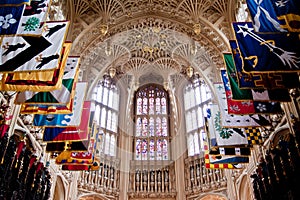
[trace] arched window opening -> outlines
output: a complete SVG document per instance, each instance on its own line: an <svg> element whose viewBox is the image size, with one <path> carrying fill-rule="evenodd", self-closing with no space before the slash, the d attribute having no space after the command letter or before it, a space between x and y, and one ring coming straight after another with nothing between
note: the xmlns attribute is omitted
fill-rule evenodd
<svg viewBox="0 0 300 200"><path fill-rule="evenodd" d="M139 89L135 95L135 126L134 143L135 153L134 160L169 160L169 125L168 104L169 106L168 97L168 93L160 86L151 84Z"/></svg>
<svg viewBox="0 0 300 200"><path fill-rule="evenodd" d="M116 151L117 148L118 130L119 102L119 91L115 84L108 78L104 78L106 79L99 81L97 85L94 90L93 100L94 100L96 108L95 109L95 118L94 118L96 122L99 127L99 140L97 145L100 149L97 149L98 156L102 155L106 155L115 157L117 152Z"/></svg>
<svg viewBox="0 0 300 200"><path fill-rule="evenodd" d="M184 103L185 115L187 139L188 152L188 156L199 155L203 148L202 140L201 139L204 132L204 125L205 127L204 118L206 115L206 110L208 107L208 105L211 101L211 92L207 84L201 78L196 76L184 89Z"/></svg>

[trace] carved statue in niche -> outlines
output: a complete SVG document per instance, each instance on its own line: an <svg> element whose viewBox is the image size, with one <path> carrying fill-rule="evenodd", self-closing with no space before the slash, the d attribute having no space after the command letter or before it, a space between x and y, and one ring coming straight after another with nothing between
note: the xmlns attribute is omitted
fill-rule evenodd
<svg viewBox="0 0 300 200"><path fill-rule="evenodd" d="M194 166L191 166L190 169L190 174L191 180L194 180Z"/></svg>
<svg viewBox="0 0 300 200"><path fill-rule="evenodd" d="M170 170L166 169L164 171L164 179L165 191L168 192L169 190L169 171Z"/></svg>
<svg viewBox="0 0 300 200"><path fill-rule="evenodd" d="M154 184L155 180L155 174L154 170L151 170L150 173L150 182L152 183L153 182Z"/></svg>
<svg viewBox="0 0 300 200"><path fill-rule="evenodd" d="M161 170L158 170L157 173L157 182L160 183L161 183L162 179L161 174Z"/></svg>
<svg viewBox="0 0 300 200"><path fill-rule="evenodd" d="M135 176L135 180L136 182L140 182L140 172L141 171L137 170Z"/></svg>
<svg viewBox="0 0 300 200"><path fill-rule="evenodd" d="M108 178L108 166L106 165L104 165L104 178Z"/></svg>
<svg viewBox="0 0 300 200"><path fill-rule="evenodd" d="M155 184L155 171L154 170L150 170L150 190L153 191L155 190L155 186L154 188Z"/></svg>
<svg viewBox="0 0 300 200"><path fill-rule="evenodd" d="M164 172L164 182L169 182L169 171L167 168Z"/></svg>
<svg viewBox="0 0 300 200"><path fill-rule="evenodd" d="M140 184L141 176L140 178L141 175L140 170L136 170L135 175L135 189L136 191L140 191Z"/></svg>
<svg viewBox="0 0 300 200"><path fill-rule="evenodd" d="M148 179L148 174L147 170L143 170L142 174L143 188L144 191L147 191Z"/></svg>
<svg viewBox="0 0 300 200"><path fill-rule="evenodd" d="M100 163L100 166L98 174L99 174L99 177L102 177L103 165L103 163Z"/></svg>
<svg viewBox="0 0 300 200"><path fill-rule="evenodd" d="M200 164L197 164L196 167L196 175L198 179L200 176Z"/></svg>
<svg viewBox="0 0 300 200"><path fill-rule="evenodd" d="M114 180L114 170L115 172L114 167L110 167L110 179L113 180Z"/></svg>
<svg viewBox="0 0 300 200"><path fill-rule="evenodd" d="M148 174L146 170L144 170L143 173L143 182L147 182L148 180Z"/></svg>

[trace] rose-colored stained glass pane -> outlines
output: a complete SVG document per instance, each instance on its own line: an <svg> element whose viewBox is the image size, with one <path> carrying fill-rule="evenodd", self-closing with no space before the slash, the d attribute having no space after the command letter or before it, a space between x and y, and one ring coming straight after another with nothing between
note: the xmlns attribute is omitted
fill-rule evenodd
<svg viewBox="0 0 300 200"><path fill-rule="evenodd" d="M154 135L155 129L155 125L154 118L152 117L150 117L149 122L149 134L150 136L154 136L155 134Z"/></svg>
<svg viewBox="0 0 300 200"><path fill-rule="evenodd" d="M151 160L155 160L155 142L152 138L149 143L149 159Z"/></svg>
<svg viewBox="0 0 300 200"><path fill-rule="evenodd" d="M147 150L148 146L147 140L142 140L142 145L140 146L142 146L141 150L142 156L142 160L148 160L148 156L147 158L148 152L148 148Z"/></svg>
<svg viewBox="0 0 300 200"><path fill-rule="evenodd" d="M141 117L138 117L136 121L136 136L140 136L141 135L142 127L142 121Z"/></svg>
<svg viewBox="0 0 300 200"><path fill-rule="evenodd" d="M142 120L142 136L147 136L148 134L148 121L146 117L145 116Z"/></svg>
<svg viewBox="0 0 300 200"><path fill-rule="evenodd" d="M162 135L161 126L162 128L161 121L161 120L158 116L156 119L156 136L161 136Z"/></svg>
<svg viewBox="0 0 300 200"><path fill-rule="evenodd" d="M142 98L137 98L137 109L136 111L137 115L143 114L142 113Z"/></svg>
<svg viewBox="0 0 300 200"><path fill-rule="evenodd" d="M136 160L141 160L142 156L142 141L139 139L137 139L136 142Z"/></svg>

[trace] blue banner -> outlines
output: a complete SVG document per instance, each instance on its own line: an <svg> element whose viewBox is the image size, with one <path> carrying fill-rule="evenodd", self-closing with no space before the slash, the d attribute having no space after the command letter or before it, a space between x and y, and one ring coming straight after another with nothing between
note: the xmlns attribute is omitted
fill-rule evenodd
<svg viewBox="0 0 300 200"><path fill-rule="evenodd" d="M242 60L242 68L245 72L249 72L253 73L258 72L291 72L300 71L300 42L298 34L293 34L291 33L287 34L283 33L265 34L261 34L254 32L254 29L252 23L246 22L238 22L233 24L235 35Z"/></svg>
<svg viewBox="0 0 300 200"><path fill-rule="evenodd" d="M254 28L256 32L286 32L286 30L281 27L271 1L269 0L247 0L247 6L249 10L250 14L252 18Z"/></svg>
<svg viewBox="0 0 300 200"><path fill-rule="evenodd" d="M277 15L277 17L280 21L281 25L281 27L286 29L291 32L300 32L300 1L298 0L287 0L283 1L273 0L269 0L267 1L271 1L273 5L273 7Z"/></svg>
<svg viewBox="0 0 300 200"><path fill-rule="evenodd" d="M9 35L16 34L17 32L20 21L25 7L25 5L22 5L18 6L14 6L0 7L0 35Z"/></svg>
<svg viewBox="0 0 300 200"><path fill-rule="evenodd" d="M297 72L281 73L282 72L256 73L246 73L243 69L243 63L237 43L234 39L229 41L234 60L235 72L234 76L236 76L239 88L244 89L277 89L292 88L296 88L300 86L299 80Z"/></svg>
<svg viewBox="0 0 300 200"><path fill-rule="evenodd" d="M278 72L299 71L300 67L299 52L299 48L300 43L299 38L297 34L289 34L289 35L281 33L282 34L263 34L255 33L253 28L252 23L244 22L237 23L233 23L233 26L240 53L242 60L242 68L244 71L253 73L256 72Z"/></svg>
<svg viewBox="0 0 300 200"><path fill-rule="evenodd" d="M29 4L31 0L1 0L0 3L0 7L3 6L10 6L14 5L14 6L22 4Z"/></svg>

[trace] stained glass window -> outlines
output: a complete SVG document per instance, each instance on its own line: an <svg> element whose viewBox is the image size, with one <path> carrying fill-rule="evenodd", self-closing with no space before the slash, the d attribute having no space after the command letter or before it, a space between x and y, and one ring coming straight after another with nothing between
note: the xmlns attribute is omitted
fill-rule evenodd
<svg viewBox="0 0 300 200"><path fill-rule="evenodd" d="M161 136L162 135L161 130L161 118L157 117L156 120L156 134L157 136Z"/></svg>
<svg viewBox="0 0 300 200"><path fill-rule="evenodd" d="M149 158L150 160L154 160L155 158L155 143L154 139L150 139L150 141L149 146L150 144L149 149Z"/></svg>
<svg viewBox="0 0 300 200"><path fill-rule="evenodd" d="M201 141L202 136L205 131L204 119L208 105L211 101L211 93L208 86L201 78L196 76L184 89L184 102L185 116L187 139L188 152L188 156L193 156L199 154L203 149L203 145Z"/></svg>
<svg viewBox="0 0 300 200"><path fill-rule="evenodd" d="M142 121L142 136L147 136L148 134L148 120L145 116Z"/></svg>
<svg viewBox="0 0 300 200"><path fill-rule="evenodd" d="M137 114L142 114L142 98L137 98Z"/></svg>
<svg viewBox="0 0 300 200"><path fill-rule="evenodd" d="M157 157L156 155L157 160L162 160L163 145L163 143L162 139L158 139L157 142Z"/></svg>
<svg viewBox="0 0 300 200"><path fill-rule="evenodd" d="M166 102L166 98L161 98L162 114L167 114L167 107Z"/></svg>
<svg viewBox="0 0 300 200"><path fill-rule="evenodd" d="M142 148L141 139L136 139L136 143L135 147L136 149L135 150L136 160L141 160L141 154Z"/></svg>
<svg viewBox="0 0 300 200"><path fill-rule="evenodd" d="M162 128L161 126L162 130L162 136L166 136L169 134L167 133L168 129L167 118L166 117L162 117Z"/></svg>
<svg viewBox="0 0 300 200"><path fill-rule="evenodd" d="M154 112L154 98L149 98L149 114L152 114L153 116Z"/></svg>
<svg viewBox="0 0 300 200"><path fill-rule="evenodd" d="M119 103L119 93L118 89L115 84L110 81L110 79L106 79L99 81L97 85L94 90L93 99L95 103L95 118L94 118L96 122L99 127L99 140L100 144L97 144L98 148L97 151L99 155L103 154L111 156L116 156L116 152L118 131L118 125Z"/></svg>
<svg viewBox="0 0 300 200"><path fill-rule="evenodd" d="M154 135L155 129L154 131L155 125L154 119L155 118L151 117L149 119L149 136L154 136L155 134Z"/></svg>
<svg viewBox="0 0 300 200"><path fill-rule="evenodd" d="M147 114L148 112L147 113L148 109L147 111L148 108L147 103L148 105L148 100L145 96L145 98L143 98L143 110L142 114Z"/></svg>
<svg viewBox="0 0 300 200"><path fill-rule="evenodd" d="M137 91L135 95L135 150L135 160L169 160L169 148L168 144L169 138L169 134L168 93L160 86L151 84L144 86Z"/></svg>
<svg viewBox="0 0 300 200"><path fill-rule="evenodd" d="M141 136L142 126L142 121L141 117L138 117L136 121L136 136Z"/></svg>
<svg viewBox="0 0 300 200"><path fill-rule="evenodd" d="M167 160L168 158L168 143L167 139L162 139L162 152L163 160Z"/></svg>
<svg viewBox="0 0 300 200"><path fill-rule="evenodd" d="M141 145L142 160L148 160L148 141L145 139L143 139Z"/></svg>

